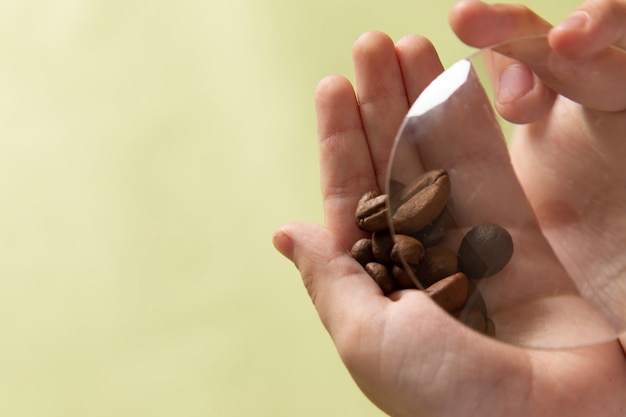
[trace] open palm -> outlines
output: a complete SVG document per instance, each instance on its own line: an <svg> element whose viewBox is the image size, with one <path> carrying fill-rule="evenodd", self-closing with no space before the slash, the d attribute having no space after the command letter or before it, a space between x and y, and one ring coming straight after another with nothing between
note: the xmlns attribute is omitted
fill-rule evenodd
<svg viewBox="0 0 626 417"><path fill-rule="evenodd" d="M356 43L353 52L356 75L356 92L344 77L330 76L319 84L316 96L321 169L326 228L310 224L292 223L279 228L274 237L275 247L296 264L302 275L306 287L345 364L364 393L383 410L393 416L532 416L537 415L622 416L626 409L626 359L619 343L615 341L574 350L548 350L526 349L487 338L468 329L437 307L423 292L411 290L395 292L387 298L346 250L363 234L354 226L353 215L356 202L365 191L383 188L393 137L409 107L423 88L443 70L433 48L424 38L408 36L396 45L384 34L374 32L363 35ZM499 220L513 233L517 243L533 247L547 244L539 230L542 220L530 222L525 229L509 222L503 209ZM510 165L496 163L489 168L498 171L497 179L511 182L514 196L510 203L527 205L528 219L534 219L532 205L525 200L524 192L532 183L529 177L521 190ZM575 291L556 259L550 283L564 294ZM527 265L522 255L511 268L509 284L521 285L518 280ZM572 306L567 303L555 311L554 322L570 314ZM493 161L507 161L503 150L492 148ZM536 336L531 333L511 332L522 338ZM560 236L556 233L549 236L551 246ZM488 181L490 176L487 170L478 180ZM528 301L536 300L537 292L530 292ZM569 338L575 331L561 335ZM429 163L440 164L431 158ZM434 157L442 154L431 152Z"/></svg>

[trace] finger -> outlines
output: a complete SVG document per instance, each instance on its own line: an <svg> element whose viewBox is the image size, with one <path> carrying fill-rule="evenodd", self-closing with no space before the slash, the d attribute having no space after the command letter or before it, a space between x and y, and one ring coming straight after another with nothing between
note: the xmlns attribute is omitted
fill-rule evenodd
<svg viewBox="0 0 626 417"><path fill-rule="evenodd" d="M491 66L496 78L502 80L505 68L512 64L522 64L533 71L538 77L533 82L519 83L522 73L515 71L507 82L514 82L508 86L512 91L503 90L505 101L511 102L513 98L530 98L531 105L527 106L522 103L516 103L522 110L525 106L532 112L527 115L530 122L535 120L534 113L540 114L549 107L553 98L549 89L591 109L612 112L620 111L626 109L626 78L624 74L626 67L626 52L613 47L607 48L589 57L583 58L568 58L555 53L544 37L512 40L484 53L490 53L494 55ZM521 115L522 119L513 122L526 122ZM538 85L539 78L545 86ZM545 100L536 103L543 96ZM522 68L518 65L514 70Z"/></svg>
<svg viewBox="0 0 626 417"><path fill-rule="evenodd" d="M484 50L477 56L484 59L487 68L491 83L486 83L486 89L491 84L494 89L494 105L500 115L505 119L516 124L526 124L534 122L545 117L554 103L558 93L546 83L559 82L548 68L550 58L552 54L544 37L532 37L515 39L503 43L489 50ZM479 61L478 57L473 57L473 61Z"/></svg>
<svg viewBox="0 0 626 417"><path fill-rule="evenodd" d="M518 43L509 53L529 65L523 65L518 61L499 54L491 54L491 69L495 78L495 105L501 116L514 123L530 123L543 116L553 104L556 94L548 87L531 70L544 63L547 58L546 51ZM450 22L453 29L462 41L470 45L481 48L487 48L515 38L544 34L550 30L551 25L527 7L521 5L501 4L490 5L474 0L466 0L457 4L450 13Z"/></svg>
<svg viewBox="0 0 626 417"><path fill-rule="evenodd" d="M409 35L402 38L396 45L396 49L404 82L405 89L408 103L413 103L423 89L443 71L443 66L434 47L430 41L423 37L418 35Z"/></svg>
<svg viewBox="0 0 626 417"><path fill-rule="evenodd" d="M362 194L369 190L378 188L370 156L367 140L364 132L354 91L349 81L342 76L330 76L323 79L318 85L315 96L320 156L320 178L326 226L340 238L341 245L348 249L360 235L354 221L354 211L358 200Z"/></svg>
<svg viewBox="0 0 626 417"><path fill-rule="evenodd" d="M455 5L451 10L449 17L449 21L453 30L462 41L471 46L479 48L489 47L515 37L544 34L549 31L552 25L525 6L517 4L486 4L476 0L463 0Z"/></svg>
<svg viewBox="0 0 626 417"><path fill-rule="evenodd" d="M517 61L503 57L496 59L494 63L498 77L495 84L495 106L499 114L505 119L516 124L528 124L543 118L552 106L556 98L556 93L544 84L540 78L527 66Z"/></svg>
<svg viewBox="0 0 626 417"><path fill-rule="evenodd" d="M573 13L563 22L550 31L549 36L550 47L558 54L551 59L550 66L554 80L550 83L551 87L566 96L592 109L606 111L620 111L626 109L626 78L624 74L626 70L626 11L626 0L589 0Z"/></svg>
<svg viewBox="0 0 626 417"><path fill-rule="evenodd" d="M300 272L305 286L322 322L333 338L340 334L350 333L350 327L358 327L359 323L375 322L376 316L381 316L380 311L388 301L376 283L368 276L364 270L343 248L333 233L319 226L305 223L291 223L283 226L274 233L273 242L277 250L294 263Z"/></svg>
<svg viewBox="0 0 626 417"><path fill-rule="evenodd" d="M368 142L372 161L378 184L380 189L384 188L386 173L390 151L396 134L402 120L409 106L403 80L402 73L393 42L387 35L379 32L369 32L364 34L358 39L353 48L353 58L355 69L355 75L361 118Z"/></svg>
<svg viewBox="0 0 626 417"><path fill-rule="evenodd" d="M591 56L582 58L571 58L560 55L554 52L547 38L541 37L535 37L512 40L493 49L497 53L502 54L501 60L506 61L512 58L532 69L546 86L558 93L588 108L603 111L614 112L626 109L626 79L624 75L626 67L626 52L610 46Z"/></svg>
<svg viewBox="0 0 626 417"><path fill-rule="evenodd" d="M412 104L423 91L437 76L443 72L443 66L432 43L425 38L417 35L410 35L401 39L396 46L398 57L403 75L404 83L408 102ZM406 165L423 172L423 168L420 161L418 161L410 153L404 154L400 151L396 151L394 157L393 163L397 168Z"/></svg>
<svg viewBox="0 0 626 417"><path fill-rule="evenodd" d="M473 46L484 48L522 36L548 34L550 44L541 45L542 39L511 43L495 49L525 64L534 71L549 88L589 108L605 111L620 111L626 109L626 79L623 75L626 67L626 54L606 47L610 44L624 45L624 1L590 0L563 27L551 29L551 25L526 7L518 5L488 5L475 0L465 0L455 6L450 13L450 24L461 40ZM582 29L572 30L572 24L581 25L581 16L589 21L582 23ZM583 42L582 52L577 52L578 42ZM531 105L522 107L539 108ZM591 18L597 20L593 24Z"/></svg>
<svg viewBox="0 0 626 417"><path fill-rule="evenodd" d="M626 0L589 0L583 4L565 20L550 31L549 36L551 46L557 53L570 58L580 58L590 56L612 45L626 49Z"/></svg>
<svg viewBox="0 0 626 417"><path fill-rule="evenodd" d="M556 55L550 57L548 71L543 72L537 71L544 82L554 90L576 102L591 109L609 112L618 112L626 109L626 56L626 52L616 48L607 48L589 57L583 58L566 58Z"/></svg>

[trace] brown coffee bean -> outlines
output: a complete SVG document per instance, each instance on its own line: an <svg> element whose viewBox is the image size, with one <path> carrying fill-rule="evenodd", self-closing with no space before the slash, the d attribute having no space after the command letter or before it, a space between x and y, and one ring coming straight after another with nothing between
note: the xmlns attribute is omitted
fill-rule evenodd
<svg viewBox="0 0 626 417"><path fill-rule="evenodd" d="M423 229L412 235L422 242L425 247L429 247L438 244L443 240L447 233L447 231L456 226L456 224L446 206L441 213L435 218L435 220Z"/></svg>
<svg viewBox="0 0 626 417"><path fill-rule="evenodd" d="M456 253L444 245L437 245L428 248L419 268L419 278L423 285L427 287L442 279L451 275L458 271L458 261Z"/></svg>
<svg viewBox="0 0 626 417"><path fill-rule="evenodd" d="M513 252L513 242L510 234L501 226L494 224L482 224L472 228L464 237L461 243L458 251L459 265L459 269L463 272L470 278L478 279L491 276L500 271L508 263L512 256Z"/></svg>
<svg viewBox="0 0 626 417"><path fill-rule="evenodd" d="M442 169L434 169L436 170L427 171L423 173L415 178L409 183L405 185L400 194L399 199L401 201L406 201L412 198L417 194L438 180L439 178L444 176L447 177L447 172Z"/></svg>
<svg viewBox="0 0 626 417"><path fill-rule="evenodd" d="M430 286L425 290L435 302L445 310L452 313L460 309L466 301L468 292L468 279L464 274L459 272L443 279Z"/></svg>
<svg viewBox="0 0 626 417"><path fill-rule="evenodd" d="M411 265L418 265L424 256L425 250L421 242L415 238L407 235L397 234L394 238L393 246L390 255L392 262L401 266L403 261Z"/></svg>
<svg viewBox="0 0 626 417"><path fill-rule="evenodd" d="M392 264L391 253L392 249L394 245L394 242L390 232L388 231L377 231L372 234L372 250L375 258L377 262L385 264Z"/></svg>
<svg viewBox="0 0 626 417"><path fill-rule="evenodd" d="M363 266L370 262L374 262L375 260L372 247L372 240L369 238L363 238L354 243L351 249L351 256L356 260Z"/></svg>
<svg viewBox="0 0 626 417"><path fill-rule="evenodd" d="M415 284L409 273L402 267L398 265L393 265L391 269L392 275L396 284L399 289L412 289L417 288Z"/></svg>
<svg viewBox="0 0 626 417"><path fill-rule="evenodd" d="M395 290L395 283L389 270L385 265L375 262L371 262L365 265L365 269L368 273L380 287L384 294L389 294Z"/></svg>
<svg viewBox="0 0 626 417"><path fill-rule="evenodd" d="M380 194L375 191L369 191L363 195L357 204L356 213L356 220L357 226L363 230L371 232L380 231L388 229L387 206L387 194Z"/></svg>
<svg viewBox="0 0 626 417"><path fill-rule="evenodd" d="M393 214L391 220L395 232L403 234L412 234L420 231L433 222L442 211L446 205L450 192L450 183L446 171L442 170L434 170L425 173L412 183L408 185L401 196L399 205Z"/></svg>

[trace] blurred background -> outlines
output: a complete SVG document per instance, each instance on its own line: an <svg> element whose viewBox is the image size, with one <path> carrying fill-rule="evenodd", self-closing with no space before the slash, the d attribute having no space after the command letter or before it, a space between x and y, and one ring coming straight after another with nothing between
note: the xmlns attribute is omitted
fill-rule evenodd
<svg viewBox="0 0 626 417"><path fill-rule="evenodd" d="M273 249L270 238L275 227L292 219L322 223L313 93L317 82L328 73L341 73L352 79L351 45L362 32L374 29L387 32L396 40L408 33L424 34L436 44L446 67L471 52L454 37L447 23L447 13L455 1L289 0L29 0L19 1L0 1L0 415L14 417L187 416L328 417L383 416L358 390L343 367L306 294L296 269ZM525 3L556 24L580 2L529 0Z"/></svg>

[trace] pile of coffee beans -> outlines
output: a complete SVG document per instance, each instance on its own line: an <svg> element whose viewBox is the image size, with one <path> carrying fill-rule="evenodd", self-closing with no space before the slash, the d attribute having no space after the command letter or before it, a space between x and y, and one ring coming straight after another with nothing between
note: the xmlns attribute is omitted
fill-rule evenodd
<svg viewBox="0 0 626 417"><path fill-rule="evenodd" d="M489 318L486 304L476 285L476 280L488 277L500 271L509 261L513 252L513 242L509 233L501 226L494 224L479 224L467 232L456 252L442 243L449 229L456 227L447 207L451 186L446 170L432 170L423 174L411 183L406 185L394 183L390 204L388 195L370 191L361 196L356 208L356 222L359 228L370 233L369 237L358 240L351 249L351 254L377 283L385 294L402 289L424 288L426 293L445 310L472 328L488 335L495 335L495 326ZM390 217L394 232L392 237L388 222ZM414 278L419 281L420 286L416 285ZM388 214L389 206L394 211Z"/></svg>

